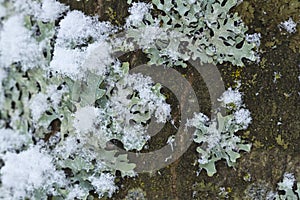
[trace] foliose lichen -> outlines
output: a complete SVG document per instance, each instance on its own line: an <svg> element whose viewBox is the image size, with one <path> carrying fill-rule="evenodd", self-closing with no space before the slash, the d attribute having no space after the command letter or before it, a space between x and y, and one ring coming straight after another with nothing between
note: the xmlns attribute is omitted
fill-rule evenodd
<svg viewBox="0 0 300 200"><path fill-rule="evenodd" d="M238 0L229 0L217 1L213 0L205 1L165 1L153 0L152 3L159 13L156 17L147 12L144 13L144 19L138 24L132 25L133 29L128 29L128 37L133 39L144 51L150 59L149 64L162 64L170 67L178 65L186 68L186 62L191 59L206 63L216 63L230 62L234 65L240 66L244 66L243 59L254 61L258 58L255 51L256 45L247 41L245 35L247 28L244 24L239 16L235 13L229 13L230 9L237 5Z"/></svg>
<svg viewBox="0 0 300 200"><path fill-rule="evenodd" d="M223 106L228 109L228 113L223 116L221 112L217 112L217 116L216 119L209 120L207 116L202 113L195 113L194 117L187 122L187 127L195 127L194 140L199 145L196 150L199 154L198 162L200 169L205 169L208 176L213 176L217 172L215 164L220 160L224 159L229 167L233 167L240 155L240 151L244 151L249 152L251 148L251 144L248 143L235 134L238 130L245 130L251 122L250 112L246 109L245 109L241 103L241 95L235 90L228 89L230 90L225 91L220 99L224 103Z"/></svg>

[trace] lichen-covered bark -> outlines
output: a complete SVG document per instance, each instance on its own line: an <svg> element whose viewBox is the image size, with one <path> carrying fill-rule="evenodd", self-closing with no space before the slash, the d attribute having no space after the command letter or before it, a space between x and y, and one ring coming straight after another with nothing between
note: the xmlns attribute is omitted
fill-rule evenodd
<svg viewBox="0 0 300 200"><path fill-rule="evenodd" d="M223 199L222 195L218 194L220 186L224 188L230 199L253 199L249 193L251 187L264 187L268 190L275 189L277 183L286 171L295 173L296 177L300 178L300 171L299 167L300 159L299 155L300 149L300 98L298 92L300 92L300 83L298 79L300 72L300 29L299 25L296 33L291 34L280 30L277 25L291 17L299 23L300 4L299 0L272 0L268 1L254 0L242 1L236 10L249 27L249 33L260 32L262 36L261 43L261 61L257 63L246 63L246 67L240 68L226 64L219 66L224 81L228 87L236 84L234 80L241 80L241 90L244 94L244 100L252 114L253 122L248 131L242 136L253 143L253 149L249 154L245 154L239 159L235 170L226 166L224 161L217 164L218 175L208 178L204 172L196 177L197 167L192 165L197 157L194 145L176 162L154 174L142 174L134 179L119 179L120 190L112 199L121 199L125 197L128 190L137 187L142 188L147 194L147 198L152 200L159 199L192 199L193 191L196 191L195 199ZM117 25L124 24L126 15L128 15L126 1L112 0L78 1L61 0L70 5L72 9L79 9L89 14L98 14L101 20L107 20ZM201 103L200 107L202 112L209 112L210 107L207 89L200 76L192 69L178 69L192 84ZM151 140L149 146L154 149L165 144L163 138L167 138L174 131L169 124L160 134L160 136ZM145 62L144 56L140 53L135 53L124 58L139 63ZM282 74L280 78L274 81L274 72ZM170 94L169 103L176 102Z"/></svg>

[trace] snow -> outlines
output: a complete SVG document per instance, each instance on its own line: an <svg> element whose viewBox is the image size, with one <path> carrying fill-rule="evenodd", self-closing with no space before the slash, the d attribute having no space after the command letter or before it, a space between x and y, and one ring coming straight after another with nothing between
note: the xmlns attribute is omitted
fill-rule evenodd
<svg viewBox="0 0 300 200"><path fill-rule="evenodd" d="M113 109L112 113L118 113L118 118L122 117L126 122L126 124L129 124L129 120L133 118L133 113L135 108L142 112L142 109L138 109L143 106L145 111L148 110L150 113L155 112L155 116L158 122L166 122L167 117L170 116L171 109L169 105L164 102L164 98L158 96L153 92L152 87L153 83L151 78L140 74L129 74L120 81L116 83L110 83L115 85L116 89L113 93L110 99L111 103L110 107ZM131 95L135 93L135 90L139 97L139 100L135 103L131 102L133 100L128 98L128 95Z"/></svg>
<svg viewBox="0 0 300 200"><path fill-rule="evenodd" d="M259 47L261 42L260 43L261 35L260 33L255 33L253 34L246 34L246 41L250 42L251 43L255 43L257 47Z"/></svg>
<svg viewBox="0 0 300 200"><path fill-rule="evenodd" d="M69 49L62 47L56 47L54 53L52 61L50 63L50 69L58 73L71 78L74 80L83 80L85 76L85 71L89 71L98 75L103 76L108 70L108 66L114 61L111 56L111 49L109 45L105 42L98 42L91 44L86 48L78 49L80 48L73 49Z"/></svg>
<svg viewBox="0 0 300 200"><path fill-rule="evenodd" d="M234 113L234 116L236 123L242 125L243 129L246 129L249 125L251 123L252 119L250 115L251 114L249 110L247 109L242 108L238 110Z"/></svg>
<svg viewBox="0 0 300 200"><path fill-rule="evenodd" d="M280 183L279 184L284 188L288 189L292 189L293 186L296 180L293 174L291 173L285 173L283 179L284 180Z"/></svg>
<svg viewBox="0 0 300 200"><path fill-rule="evenodd" d="M98 109L94 107L90 106L85 106L87 107L80 108L74 113L75 117L73 125L77 132L88 133L88 132L93 130L95 121L97 119L97 115Z"/></svg>
<svg viewBox="0 0 300 200"><path fill-rule="evenodd" d="M42 19L41 20L46 22L50 21L54 21L54 20L59 18L62 14L64 12L68 9L68 7L62 4L55 0L43 0L42 7L41 5L41 10L35 15L38 19Z"/></svg>
<svg viewBox="0 0 300 200"><path fill-rule="evenodd" d="M229 108L231 104L235 105L235 106L237 109L241 107L242 105L242 95L238 90L238 89L233 90L232 88L228 88L222 95L218 100L222 102L227 108L229 105Z"/></svg>
<svg viewBox="0 0 300 200"><path fill-rule="evenodd" d="M62 16L62 13L69 9L68 8L68 7L62 4L55 0L43 0L42 3L38 2L39 1L25 0L14 0L14 6L17 12L20 12L26 15L31 15L35 17L36 19L41 20L45 22L53 21L57 19L61 16Z"/></svg>
<svg viewBox="0 0 300 200"><path fill-rule="evenodd" d="M31 110L32 118L34 123L37 123L41 116L49 109L49 104L48 106L47 100L48 96L47 95L42 93L37 93L39 94L34 95L30 101L29 103L29 107Z"/></svg>
<svg viewBox="0 0 300 200"><path fill-rule="evenodd" d="M114 183L114 181L115 177L111 174L107 173L100 173L102 174L98 177L95 176L89 177L89 179L94 187L100 198L104 196L104 194L108 194L108 197L111 197L114 192L115 192L117 188Z"/></svg>
<svg viewBox="0 0 300 200"><path fill-rule="evenodd" d="M40 63L41 55L39 50L39 46L35 40L31 36L32 33L24 27L23 16L17 15L9 18L3 22L3 29L0 35L0 65L6 67L10 67L11 64L15 62L20 62L24 71L31 68L36 67Z"/></svg>
<svg viewBox="0 0 300 200"><path fill-rule="evenodd" d="M200 124L206 124L209 120L209 119L205 114L201 113L194 113L194 117L192 119L188 119L186 125L187 126L191 126L189 127L193 126L197 128L199 125Z"/></svg>
<svg viewBox="0 0 300 200"><path fill-rule="evenodd" d="M7 77L7 73L6 73L5 69L3 69L0 65L0 108L1 108L3 104L2 104L5 98L4 95L2 87L2 81Z"/></svg>
<svg viewBox="0 0 300 200"><path fill-rule="evenodd" d="M21 150L21 149L23 145L25 146L29 143L30 139L30 136L25 134L21 134L18 132L11 129L7 129L3 128L1 129L0 130L0 154L2 154L8 152L14 152L17 150Z"/></svg>
<svg viewBox="0 0 300 200"><path fill-rule="evenodd" d="M144 27L138 29L134 29L135 32L136 30L136 36L135 40L137 40L138 45L143 49L147 49L155 45L156 40L168 38L166 31L159 27L159 23L158 23L154 25L147 25Z"/></svg>
<svg viewBox="0 0 300 200"><path fill-rule="evenodd" d="M142 2L134 3L136 2L132 3L132 7L130 7L128 11L129 11L130 15L129 16L126 20L125 28L126 27L137 26L143 21L144 17L148 12L149 14L149 10L152 9L152 6L153 5Z"/></svg>
<svg viewBox="0 0 300 200"><path fill-rule="evenodd" d="M100 41L106 38L109 32L112 31L112 27L109 23L105 22L99 22L96 17L85 16L82 12L78 11L71 11L60 21L59 26L56 43L56 46L68 48L73 48L77 46L86 44L88 40L92 38L96 41Z"/></svg>
<svg viewBox="0 0 300 200"><path fill-rule="evenodd" d="M58 157L61 157L63 159L67 159L70 155L75 154L76 151L80 148L82 148L82 144L78 144L77 139L75 136L70 136L66 138L63 143L57 146L56 147L54 150L54 154L58 155Z"/></svg>
<svg viewBox="0 0 300 200"><path fill-rule="evenodd" d="M111 46L106 42L102 41L98 42L96 42L92 44L88 45L87 49L86 50L86 57L83 63L82 68L84 70L88 70L98 75L102 76L106 74L108 70L108 66L112 64L114 60L111 56L112 52Z"/></svg>
<svg viewBox="0 0 300 200"><path fill-rule="evenodd" d="M46 92L49 98L50 98L51 104L54 108L57 108L58 104L60 103L62 99L62 95L67 92L67 88L62 86L62 89L60 90L58 90L56 85L49 85L47 88L47 92Z"/></svg>
<svg viewBox="0 0 300 200"><path fill-rule="evenodd" d="M74 80L83 79L86 71L90 71L98 75L104 75L107 71L107 67L114 61L111 56L111 48L109 44L104 41L107 37L109 33L113 32L113 27L108 23L104 22L100 22L94 17L85 16L81 11L71 11L60 21L54 52L53 58L50 64L50 69L65 76L68 76ZM87 44L91 39L93 40L93 44Z"/></svg>
<svg viewBox="0 0 300 200"><path fill-rule="evenodd" d="M8 152L3 158L5 164L0 171L2 183L2 190L7 191L6 197L4 198L11 199L21 199L30 198L33 194L35 190L40 189L46 192L51 192L51 188L54 183L61 186L65 184L63 171L56 171L54 166L52 157L46 153L41 151L39 146L37 145L32 147L25 151L20 152L19 154L13 153Z"/></svg>
<svg viewBox="0 0 300 200"><path fill-rule="evenodd" d="M82 74L80 70L84 57L84 52L78 49L67 49L59 47L56 47L54 53L53 58L51 62L49 68L55 72L56 72L65 76L67 76L75 80L78 79L82 78Z"/></svg>
<svg viewBox="0 0 300 200"><path fill-rule="evenodd" d="M4 18L2 17L6 16L6 10L4 6L2 5L1 4L2 3L0 0L0 14L0 18ZM0 24L0 29L1 27L1 22Z"/></svg>
<svg viewBox="0 0 300 200"><path fill-rule="evenodd" d="M289 33L295 33L296 31L296 29L297 23L293 21L293 20L290 16L289 20L285 21L280 23L279 27L284 29Z"/></svg>
<svg viewBox="0 0 300 200"><path fill-rule="evenodd" d="M67 200L73 200L77 198L84 199L84 198L88 192L89 191L84 191L82 188L77 185L76 185L72 188L71 188L69 193L67 197Z"/></svg>

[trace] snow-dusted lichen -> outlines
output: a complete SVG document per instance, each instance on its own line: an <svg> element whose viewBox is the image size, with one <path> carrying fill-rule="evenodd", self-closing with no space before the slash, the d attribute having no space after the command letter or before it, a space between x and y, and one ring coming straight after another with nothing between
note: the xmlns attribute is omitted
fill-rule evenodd
<svg viewBox="0 0 300 200"><path fill-rule="evenodd" d="M213 176L217 171L215 165L216 162L222 159L226 160L228 166L231 167L236 163L236 161L240 156L240 152L241 150L249 152L252 144L249 144L234 133L238 132L237 131L246 129L251 122L250 111L242 107L242 95L236 90L232 90L231 88L225 91L220 99L226 109L230 105L234 105L234 108L231 108L230 113L223 117L221 113L217 113L217 118L210 120L207 116L202 113L195 114L194 118L189 120L187 123L187 127L193 127L196 129L194 133L194 141L200 145L197 149L200 157L198 160L198 162L200 169L205 169L208 175L209 176Z"/></svg>
<svg viewBox="0 0 300 200"><path fill-rule="evenodd" d="M128 155L123 153L112 143L117 139L125 150L141 150L150 137L147 133L149 121L154 120L163 123L169 119L171 109L161 91L161 85L152 81L150 77L129 73L129 64L118 60L114 53L121 49L129 49L134 46L121 38L109 37L119 29L106 22L99 22L97 17L89 17L78 11L70 11L68 7L54 0L26 0L0 1L0 53L0 141L6 144L0 147L0 159L4 164L0 170L0 198L11 199L46 199L48 195L62 199L87 199L91 194L100 198L110 197L118 188L115 184L116 174L120 172L122 176L135 176L135 164L129 162ZM229 14L229 9L238 3L234 0L222 1L162 1L153 0L152 3L133 3L125 27L127 40L131 38L148 54L151 64L180 65L184 67L189 59L212 63L220 63L228 61L236 65L243 65L242 59L256 60L254 49L259 39L245 38L246 28L236 14ZM229 166L234 164L241 150L249 151L251 147L234 134L237 130L245 129L251 121L250 112L242 105L240 93L232 91L220 98L227 108L234 109L229 116L219 115L210 122L204 115L198 114L188 124L197 128L195 140L201 146L196 150L201 154L200 167L206 169L211 176L215 171L214 163L222 158L226 159ZM154 18L149 11L154 8L162 13ZM167 143L173 145L174 140Z"/></svg>
<svg viewBox="0 0 300 200"><path fill-rule="evenodd" d="M170 113L170 106L165 102L165 98L160 92L160 85L155 83L148 77L137 74L129 74L129 65L125 63L120 64L117 58L113 57L108 35L114 32L114 28L108 23L99 21L94 17L89 17L78 11L69 11L67 7L53 0L34 1L28 0L24 2L18 0L0 6L7 11L3 21L3 25L0 29L0 64L1 70L0 139L4 144L0 149L0 159L5 163L1 170L0 197L8 199L45 199L49 195L64 199L87 198L92 190L97 197L110 197L118 189L114 182L116 173L120 171L122 176L136 176L134 169L136 165L128 161L127 154L121 153L112 145L111 140L116 139L123 143L126 150L141 149L149 138L146 134L147 124L153 115L160 122L165 122ZM60 17L62 18L57 26L55 22ZM95 55L96 51L100 56Z"/></svg>
<svg viewBox="0 0 300 200"><path fill-rule="evenodd" d="M163 64L168 66L179 65L185 67L188 60L199 60L204 63L222 63L227 61L238 66L243 66L243 59L245 58L253 61L257 59L254 49L259 42L247 42L245 33L247 30L240 17L236 14L230 14L228 10L237 5L238 1L234 0L226 1L228 0L218 1L213 0L205 1L192 1L188 2L184 1L166 1L162 2L158 0L152 0L152 4L162 13L155 18L148 12L139 13L139 17L144 16L143 22L135 29L128 29L128 38L133 38L143 49L150 59L149 64ZM145 45L145 41L140 39L145 29L152 30L149 38L144 38L149 43ZM133 13L129 16L128 20L137 15ZM137 7L136 2L131 9ZM153 36L157 36L153 42Z"/></svg>
<svg viewBox="0 0 300 200"><path fill-rule="evenodd" d="M277 193L276 198L276 200L291 199L291 200L296 199L298 199L300 195L300 182L296 182L295 176L291 173L285 173L283 177L283 180L277 184L278 186L277 190L281 193ZM295 188L294 190L294 186L296 186Z"/></svg>
<svg viewBox="0 0 300 200"><path fill-rule="evenodd" d="M1 180L0 197L7 199L24 199L28 198L33 199L45 199L47 196L47 194L54 194L57 192L53 189L56 187L61 187L68 184L63 171L56 169L53 158L45 152L42 152L39 146L37 144L36 146L32 146L28 149L19 153L7 153L3 158L5 165L0 169Z"/></svg>

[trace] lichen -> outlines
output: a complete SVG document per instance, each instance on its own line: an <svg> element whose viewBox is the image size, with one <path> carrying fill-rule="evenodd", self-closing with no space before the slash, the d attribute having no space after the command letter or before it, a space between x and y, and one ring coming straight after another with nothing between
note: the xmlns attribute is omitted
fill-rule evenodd
<svg viewBox="0 0 300 200"><path fill-rule="evenodd" d="M143 23L133 29L128 29L128 37L133 38L143 49L150 59L149 64L163 64L170 67L175 65L185 67L188 60L199 60L204 63L217 63L230 62L234 65L240 66L244 66L243 62L244 58L253 61L257 59L255 52L255 44L245 41L245 32L248 30L236 13L231 15L228 11L238 3L234 0L217 2L213 0L209 1L191 1L190 3L182 1L171 2L167 1L162 2L158 0L152 0L153 5L162 13L155 17L149 13L145 14ZM145 29L151 29L150 34L151 38L141 38ZM150 42L145 45L145 40Z"/></svg>

